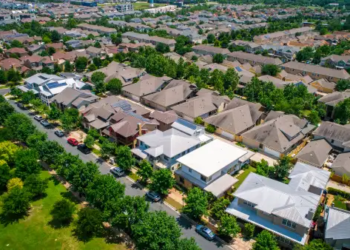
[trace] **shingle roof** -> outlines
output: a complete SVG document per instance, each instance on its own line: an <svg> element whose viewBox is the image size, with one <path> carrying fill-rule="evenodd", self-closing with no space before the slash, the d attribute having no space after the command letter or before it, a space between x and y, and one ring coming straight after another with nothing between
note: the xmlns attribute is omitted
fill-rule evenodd
<svg viewBox="0 0 350 250"><path fill-rule="evenodd" d="M331 122L322 122L320 126L313 132L314 135L322 137L329 139L331 139L345 143L350 141L350 128Z"/></svg>
<svg viewBox="0 0 350 250"><path fill-rule="evenodd" d="M325 96L321 97L318 101L327 105L331 106L335 106L340 102L348 98L350 98L350 91L345 91L343 92L335 92L328 94Z"/></svg>
<svg viewBox="0 0 350 250"><path fill-rule="evenodd" d="M244 52L236 51L238 52L233 52L228 54L228 59L230 60L231 57L235 58L237 60L248 60L253 61L260 64L271 64L278 65L282 64L282 62L281 60L277 58L273 58L260 55L253 54Z"/></svg>
<svg viewBox="0 0 350 250"><path fill-rule="evenodd" d="M330 207L329 206L327 213L327 220L325 232L325 238L328 239L340 240L344 239L348 240L350 237L349 233L350 231L350 212L341 209Z"/></svg>
<svg viewBox="0 0 350 250"><path fill-rule="evenodd" d="M149 75L146 75L141 78L137 83L131 84L127 86L123 87L123 91L126 91L132 94L140 97L154 92L158 90L165 82L170 80L171 78L165 76L163 77L157 77Z"/></svg>
<svg viewBox="0 0 350 250"><path fill-rule="evenodd" d="M328 157L329 152L332 150L332 147L326 140L322 139L320 140L312 141L305 146L297 155L296 157L300 160L306 162L315 166L320 167L324 164Z"/></svg>
<svg viewBox="0 0 350 250"><path fill-rule="evenodd" d="M170 124L176 121L178 118L177 114L173 111L172 110L163 112L162 111L158 111L156 110L150 114L150 118L152 118L158 121L162 122L166 124Z"/></svg>
<svg viewBox="0 0 350 250"><path fill-rule="evenodd" d="M338 155L332 165L332 169L336 170L335 171L335 172L342 173L347 173L349 176L350 170L350 153L343 153Z"/></svg>

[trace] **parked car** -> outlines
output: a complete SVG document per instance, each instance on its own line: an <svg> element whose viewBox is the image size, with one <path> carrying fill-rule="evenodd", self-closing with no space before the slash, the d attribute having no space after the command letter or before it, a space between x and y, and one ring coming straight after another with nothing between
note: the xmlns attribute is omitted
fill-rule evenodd
<svg viewBox="0 0 350 250"><path fill-rule="evenodd" d="M201 235L207 239L211 241L212 240L214 240L215 236L215 234L208 228L202 225L197 225L195 230L196 230L197 233Z"/></svg>
<svg viewBox="0 0 350 250"><path fill-rule="evenodd" d="M109 162L112 166L113 165L115 164L115 158L114 157L110 157Z"/></svg>
<svg viewBox="0 0 350 250"><path fill-rule="evenodd" d="M85 154L89 154L91 153L91 149L89 148L84 144L79 144L77 147L78 150Z"/></svg>
<svg viewBox="0 0 350 250"><path fill-rule="evenodd" d="M64 136L64 132L61 130L56 130L54 133L59 137L63 137Z"/></svg>
<svg viewBox="0 0 350 250"><path fill-rule="evenodd" d="M67 142L71 145L74 146L78 146L79 144L79 142L74 138L68 138Z"/></svg>
<svg viewBox="0 0 350 250"><path fill-rule="evenodd" d="M39 122L45 127L49 127L51 124L46 120L44 119Z"/></svg>
<svg viewBox="0 0 350 250"><path fill-rule="evenodd" d="M19 108L24 110L25 109L26 109L24 105L25 104L19 103L17 103L17 105Z"/></svg>
<svg viewBox="0 0 350 250"><path fill-rule="evenodd" d="M161 198L159 194L153 191L150 191L146 193L146 196L150 199L155 202L157 202L161 200Z"/></svg>
<svg viewBox="0 0 350 250"><path fill-rule="evenodd" d="M43 119L42 116L38 115L35 115L34 118L35 120L40 121Z"/></svg>
<svg viewBox="0 0 350 250"><path fill-rule="evenodd" d="M125 174L123 170L119 167L112 167L110 170L111 173L118 176L119 177L123 176Z"/></svg>

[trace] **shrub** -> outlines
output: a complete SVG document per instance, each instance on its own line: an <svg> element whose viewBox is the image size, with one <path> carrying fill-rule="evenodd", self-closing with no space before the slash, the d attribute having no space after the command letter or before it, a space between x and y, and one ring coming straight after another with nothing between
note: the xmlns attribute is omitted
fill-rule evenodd
<svg viewBox="0 0 350 250"><path fill-rule="evenodd" d="M245 223L244 226L243 233L245 237L245 238L249 239L253 237L254 235L255 227L256 226L250 223Z"/></svg>
<svg viewBox="0 0 350 250"><path fill-rule="evenodd" d="M337 189L329 187L327 190L329 194L336 195L338 195L348 200L350 200L350 193L348 193L344 191Z"/></svg>
<svg viewBox="0 0 350 250"><path fill-rule="evenodd" d="M207 126L205 129L208 133L214 133L216 130L215 126L214 126L210 124L208 125Z"/></svg>

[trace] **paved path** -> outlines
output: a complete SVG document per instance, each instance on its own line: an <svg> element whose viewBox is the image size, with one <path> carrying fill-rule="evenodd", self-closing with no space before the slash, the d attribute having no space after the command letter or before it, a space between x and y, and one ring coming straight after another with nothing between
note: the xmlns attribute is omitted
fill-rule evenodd
<svg viewBox="0 0 350 250"><path fill-rule="evenodd" d="M182 230L183 236L186 237L193 237L196 241L199 246L204 250L223 249L231 249L231 247L224 245L217 241L211 242L205 239L201 236L196 233L193 226L188 220L184 218L177 212L162 203L154 203L150 202L150 210L153 211L165 211L167 214L175 217ZM54 129L48 129L44 128L41 124L33 119L33 116L29 115L27 110L22 110L17 107L14 101L9 100L10 104L14 107L17 112L27 114L32 119L33 123L39 131L46 132L49 140L53 140L58 142L66 151L75 155L79 155L81 159L85 162L91 161L96 163L99 167L100 172L103 174L108 174L110 169L110 165L92 155L92 154L87 155L83 154L74 147L70 146L66 141L68 139L64 137L62 138L57 137L54 133ZM125 184L125 194L131 196L144 196L145 192L132 182L125 177L119 178L118 179L121 183ZM8 90L0 90L0 94L5 94L9 91Z"/></svg>
<svg viewBox="0 0 350 250"><path fill-rule="evenodd" d="M341 183L336 182L332 180L329 180L328 185L327 183L327 188L330 187L344 191L350 193L350 186L345 185Z"/></svg>

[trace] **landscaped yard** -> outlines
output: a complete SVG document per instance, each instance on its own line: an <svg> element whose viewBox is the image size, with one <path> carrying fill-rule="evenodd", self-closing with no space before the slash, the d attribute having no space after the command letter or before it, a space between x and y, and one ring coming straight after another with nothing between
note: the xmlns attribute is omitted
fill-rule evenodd
<svg viewBox="0 0 350 250"><path fill-rule="evenodd" d="M347 210L347 207L345 203L343 202L347 201L347 200L339 196L335 196L334 199L334 206L341 209Z"/></svg>
<svg viewBox="0 0 350 250"><path fill-rule="evenodd" d="M63 249L76 250L82 249L86 250L105 249L124 250L127 248L122 245L116 244L107 244L104 238L95 238L86 243L79 241L74 237L73 232L74 227L73 222L69 227L63 228L55 229L50 225L51 217L50 212L55 202L62 199L64 197L71 197L71 193L64 188L62 184L56 182L47 171L43 171L41 175L44 178L50 179L46 197L32 203L32 208L28 216L18 222L15 222L6 226L0 223L0 249L7 249L11 250L20 249L32 250L42 249L59 250Z"/></svg>
<svg viewBox="0 0 350 250"><path fill-rule="evenodd" d="M239 180L238 181L234 186L235 189L237 189L242 183L249 174L249 173L257 171L256 170L256 169L250 166L246 169L244 169L244 172L238 175L234 176L234 177Z"/></svg>

